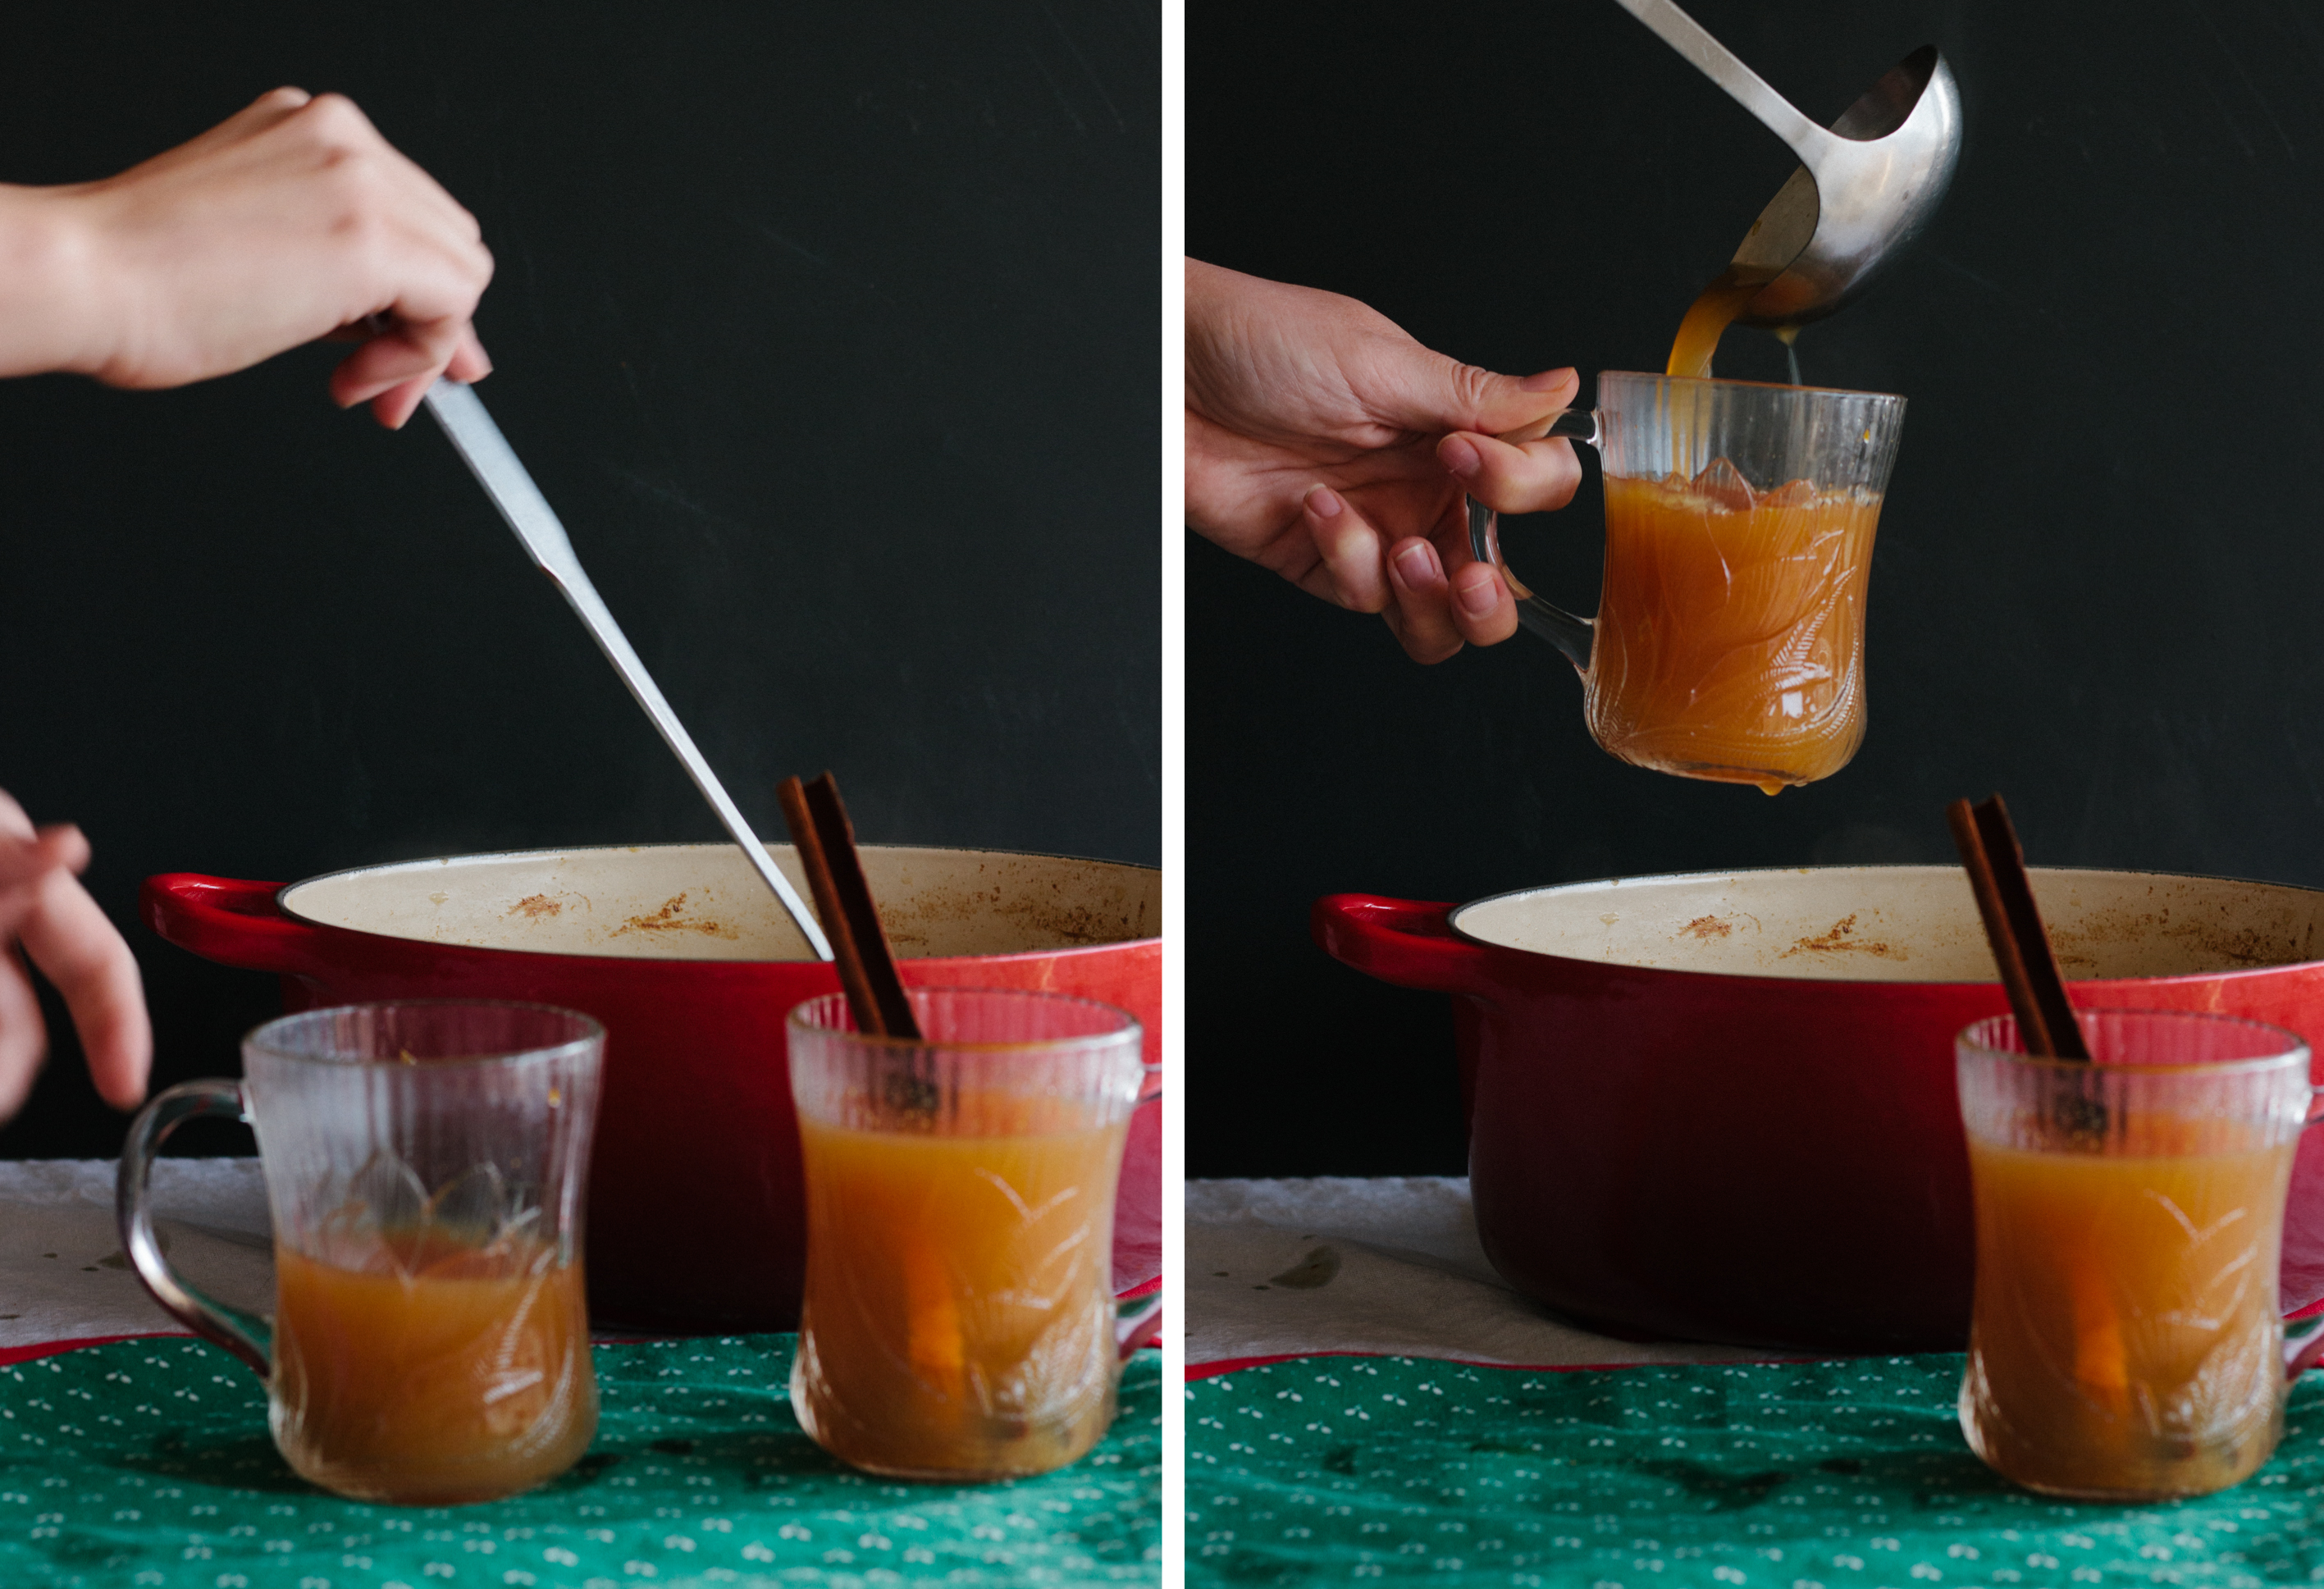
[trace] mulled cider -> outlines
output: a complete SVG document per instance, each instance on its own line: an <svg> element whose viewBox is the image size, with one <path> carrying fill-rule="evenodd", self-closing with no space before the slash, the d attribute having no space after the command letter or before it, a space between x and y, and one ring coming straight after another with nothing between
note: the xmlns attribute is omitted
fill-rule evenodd
<svg viewBox="0 0 2324 1589"><path fill-rule="evenodd" d="M2178 1012L2085 1011L2076 1016L2094 1063L2024 1056L2011 1017L1978 1021L1956 1039L1957 1073L1974 1196L1976 1267L1969 1349L1958 1411L1971 1449L2007 1479L2051 1493L2126 1501L2203 1494L2240 1483L2265 1461L2282 1435L2287 1373L2279 1306L2279 1258L2292 1169L2310 1104L2309 1050L2294 1033L2239 1018Z"/></svg>
<svg viewBox="0 0 2324 1589"><path fill-rule="evenodd" d="M910 1477L1040 1473L1078 1459L1102 1437L1113 1417L1117 1360L1110 1279L1113 1193L1127 1124L1081 1125L1085 1111L1040 1097L967 1097L960 1112L978 1121L975 1134L947 1134L936 1129L862 1130L800 1118L808 1198L807 1270L794 1400L813 1438L844 1461L877 1472Z"/></svg>
<svg viewBox="0 0 2324 1589"><path fill-rule="evenodd" d="M2280 1434L2283 1370L2277 1308L2278 1242L2295 1144L2144 1158L2030 1150L1970 1142L1977 1201L1977 1283L1970 1375L1962 1395L1987 1409L1977 1420L1978 1455L2004 1475L2062 1493L2203 1494L2241 1482L2269 1455Z"/></svg>
<svg viewBox="0 0 2324 1589"><path fill-rule="evenodd" d="M1829 776L1851 759L1865 733L1862 620L1881 491L1859 484L1786 476L1803 458L1776 458L1773 489L1757 490L1726 452L1719 423L1664 394L1655 418L1665 473L1637 473L1609 466L1605 481L1607 541L1603 588L1587 681L1587 716L1594 738L1616 757L1680 776L1754 784L1768 793ZM1733 265L1706 287L1683 319L1667 364L1668 377L1708 380L1720 337L1771 278L1766 272ZM1692 476L1667 472L1668 463L1712 454Z"/></svg>
<svg viewBox="0 0 2324 1589"><path fill-rule="evenodd" d="M1667 375L1694 378L1711 378L1714 356L1725 331L1774 276L1770 272L1732 264L1703 290L1683 317L1666 365Z"/></svg>
<svg viewBox="0 0 2324 1589"><path fill-rule="evenodd" d="M430 1228L387 1233L360 1257L327 1262L279 1244L271 1406L274 1439L300 1474L344 1496L411 1505L451 1505L516 1494L558 1475L577 1460L593 1438L597 1415L581 1263L561 1263L545 1243L512 1237L475 1245Z"/></svg>
<svg viewBox="0 0 2324 1589"><path fill-rule="evenodd" d="M585 1180L604 1032L590 1017L546 1006L490 1001L426 1000L318 1008L263 1024L244 1039L244 1078L186 1082L157 1096L132 1123L117 1187L126 1254L155 1300L187 1326L229 1350L267 1382L270 1427L285 1459L305 1479L357 1501L443 1506L503 1497L541 1483L568 1467L588 1446L597 1418L581 1264ZM271 1326L207 1298L173 1272L153 1233L149 1196L152 1159L178 1122L201 1113L240 1114L254 1127L275 1235L276 1313Z"/></svg>
<svg viewBox="0 0 2324 1589"><path fill-rule="evenodd" d="M1723 457L1692 479L1607 477L1605 575L1585 707L1592 734L1609 753L1636 764L1685 776L1753 783L1768 792L1825 777L1849 761L1864 734L1863 617L1879 495L1858 488L1821 489L1803 480L1757 494Z"/></svg>

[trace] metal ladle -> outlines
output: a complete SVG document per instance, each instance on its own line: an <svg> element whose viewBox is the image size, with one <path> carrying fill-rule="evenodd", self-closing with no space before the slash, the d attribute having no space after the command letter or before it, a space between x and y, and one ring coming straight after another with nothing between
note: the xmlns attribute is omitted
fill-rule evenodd
<svg viewBox="0 0 2324 1589"><path fill-rule="evenodd" d="M1959 158L1961 118L1958 87L1935 46L1923 46L1882 77L1826 130L1802 114L1670 0L1617 1L1786 143L1803 162L1757 217L1730 262L1730 270L1766 276L1766 284L1736 318L1737 323L1768 328L1791 328L1831 314L1857 295L1871 277L1924 227L1948 189ZM1499 568L1513 594L1521 626L1556 645L1578 669L1588 670L1592 625L1536 596L1517 579L1499 552L1496 513L1472 496L1465 499L1471 554ZM1517 442L1549 437L1596 441L1596 416L1587 410L1568 410L1500 438Z"/></svg>
<svg viewBox="0 0 2324 1589"><path fill-rule="evenodd" d="M1960 153L1961 117L1959 90L1938 50L1927 45L1905 57L1826 129L1808 119L1670 0L1618 0L1622 5L1789 145L1802 163L1757 217L1733 257L1732 266L1773 275L1737 322L1769 328L1795 326L1830 314L1852 299L1881 267L1925 227L1950 184Z"/></svg>
<svg viewBox="0 0 2324 1589"><path fill-rule="evenodd" d="M819 959L831 961L835 953L818 921L776 865L666 700L585 573L560 522L469 384L443 375L424 397L426 405L539 568L548 575L583 622L761 880L790 917Z"/></svg>

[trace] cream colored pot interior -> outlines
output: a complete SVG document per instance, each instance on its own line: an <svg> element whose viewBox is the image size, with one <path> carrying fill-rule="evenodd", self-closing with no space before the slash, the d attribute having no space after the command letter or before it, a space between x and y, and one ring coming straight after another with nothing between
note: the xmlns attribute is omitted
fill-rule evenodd
<svg viewBox="0 0 2324 1589"><path fill-rule="evenodd" d="M1997 978L1973 897L1960 868L1930 866L1833 868L1695 874L1574 883L1491 898L1461 908L1452 919L1459 931L1489 944L1608 964L1801 979L1906 982L1991 982ZM2202 974L2298 963L2317 957L2324 892L2286 886L2170 874L2034 869L2034 888L2064 975L2070 978L2119 978Z"/></svg>
<svg viewBox="0 0 2324 1589"><path fill-rule="evenodd" d="M644 958L724 960L803 960L814 957L804 938L733 845L707 844L492 855L424 861L340 873L290 885L279 898L285 912L309 922L393 937L480 947ZM868 881L898 956L918 957L1038 952L1151 938L1160 933L1160 873L1132 865L1003 852L867 846L862 852ZM810 892L791 846L770 845L769 851L805 898Z"/></svg>

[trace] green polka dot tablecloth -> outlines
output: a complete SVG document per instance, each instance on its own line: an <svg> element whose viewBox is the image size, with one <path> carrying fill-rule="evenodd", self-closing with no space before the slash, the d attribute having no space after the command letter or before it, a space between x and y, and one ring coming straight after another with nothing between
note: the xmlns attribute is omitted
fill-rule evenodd
<svg viewBox="0 0 2324 1589"><path fill-rule="evenodd" d="M1925 1585L2218 1584L2231 1589L2324 1580L2324 1378L2311 1372L2292 1391L2285 1438L2272 1461L2243 1486L2199 1501L2137 1507L2065 1503L2009 1487L1969 1452L1956 1421L1958 1354L1784 1365L1696 1365L1567 1372L1510 1371L1406 1358L1307 1357L1187 1385L1186 1566L1189 1584L1351 1584L1378 1579L1613 1589L1728 1584L1763 1589L1922 1589Z"/></svg>
<svg viewBox="0 0 2324 1589"><path fill-rule="evenodd" d="M597 1345L602 1411L597 1439L581 1464L555 1483L512 1500L469 1507L407 1509L348 1502L304 1484L280 1459L268 1435L263 1387L226 1352L182 1338L124 1341L0 1369L0 1584L8 1589L613 1589L708 1584L842 1589L913 1581L979 1585L1152 1583L1160 1577L1160 1397L1157 1353L1141 1353L1124 1372L1120 1415L1104 1441L1084 1460L1042 1478L987 1486L908 1485L853 1473L823 1454L796 1426L786 1393L794 1335Z"/></svg>

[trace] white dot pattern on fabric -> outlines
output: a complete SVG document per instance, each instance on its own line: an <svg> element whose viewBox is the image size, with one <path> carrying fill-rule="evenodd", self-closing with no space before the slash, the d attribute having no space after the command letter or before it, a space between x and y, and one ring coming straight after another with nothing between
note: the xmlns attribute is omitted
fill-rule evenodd
<svg viewBox="0 0 2324 1589"><path fill-rule="evenodd" d="M1152 1583L1159 1576L1160 1405L1158 1354L1142 1352L1124 1373L1120 1417L1091 1455L1057 1474L984 1487L902 1484L848 1471L812 1446L791 1417L787 1389L794 1336L601 1345L595 1349L603 1409L596 1443L572 1473L530 1494L475 1507L407 1510L348 1502L304 1484L272 1448L260 1382L224 1353L197 1341L130 1341L0 1368L0 1584L10 1589L468 1589L475 1584L576 1589L717 1584L852 1588L922 1580L968 1585Z"/></svg>
<svg viewBox="0 0 2324 1589"><path fill-rule="evenodd" d="M1488 1369L1425 1359L1323 1357L1275 1363L1186 1385L1186 1562L1189 1584L1307 1584L1402 1578L1545 1589L1647 1589L1737 1584L1757 1589L1953 1589L1965 1585L2192 1584L2239 1589L2324 1580L2324 1381L2312 1374L2293 1390L2283 1444L2246 1484L2214 1496L2151 1507L2070 1503L2015 1489L1983 1467L1960 1438L1954 1407L1963 1359L1941 1355L1775 1365L1697 1365L1565 1372Z"/></svg>

